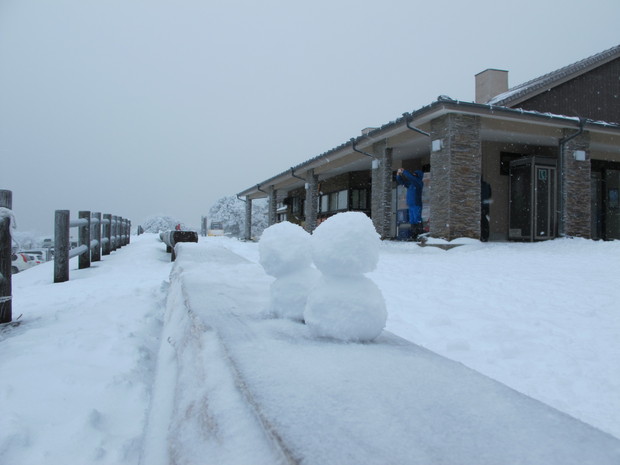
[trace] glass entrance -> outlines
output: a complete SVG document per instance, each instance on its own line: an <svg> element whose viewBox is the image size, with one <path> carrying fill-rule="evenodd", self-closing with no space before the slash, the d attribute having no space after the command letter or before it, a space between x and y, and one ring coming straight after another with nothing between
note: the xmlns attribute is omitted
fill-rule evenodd
<svg viewBox="0 0 620 465"><path fill-rule="evenodd" d="M555 159L539 157L532 157L511 161L510 166L509 234L509 239L520 240L543 240L555 238L557 229L556 198L557 181L556 174L556 163Z"/></svg>
<svg viewBox="0 0 620 465"><path fill-rule="evenodd" d="M551 167L534 165L535 179L535 185L534 189L535 203L535 223L536 227L534 237L539 240L551 238L555 236L555 212L556 208L555 201L555 196L556 188L555 183L556 175L555 177L556 167Z"/></svg>
<svg viewBox="0 0 620 465"><path fill-rule="evenodd" d="M605 172L605 191L606 196L605 207L605 239L609 240L614 239L620 239L620 202L619 198L620 184L620 170L606 169Z"/></svg>
<svg viewBox="0 0 620 465"><path fill-rule="evenodd" d="M620 163L614 162L606 162L595 160L592 163L591 180L591 213L592 217L591 228L591 234L593 239L600 239L607 240L620 239L620 201L619 197L620 187Z"/></svg>

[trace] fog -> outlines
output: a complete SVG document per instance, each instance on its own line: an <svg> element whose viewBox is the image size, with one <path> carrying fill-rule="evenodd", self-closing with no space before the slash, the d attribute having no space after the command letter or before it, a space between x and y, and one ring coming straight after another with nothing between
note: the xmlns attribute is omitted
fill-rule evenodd
<svg viewBox="0 0 620 465"><path fill-rule="evenodd" d="M441 94L465 101L474 100L474 74L489 68L508 69L510 87L617 45L620 3L614 0L573 1L468 2L364 1L230 1L226 2L143 0L86 1L82 0L0 0L0 189L13 190L13 204L18 230L51 234L55 209L90 210L123 216L136 225L153 215L165 214L195 226L218 198L236 193L358 136L363 128L382 125L434 101Z"/></svg>

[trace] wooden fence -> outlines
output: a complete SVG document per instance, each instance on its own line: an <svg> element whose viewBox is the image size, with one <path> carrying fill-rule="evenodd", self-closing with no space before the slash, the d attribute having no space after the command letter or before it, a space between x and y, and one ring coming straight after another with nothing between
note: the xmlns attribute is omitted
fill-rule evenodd
<svg viewBox="0 0 620 465"><path fill-rule="evenodd" d="M79 256L79 269L88 268L92 261L100 261L102 255L108 255L113 251L130 243L131 222L121 217L97 212L79 211L77 219L71 221L69 210L56 210L55 215L54 274L54 283L69 281L69 260L74 257ZM11 238L12 194L11 190L0 190L0 324L12 322L12 242ZM74 227L78 228L78 242L77 247L71 248L70 229Z"/></svg>
<svg viewBox="0 0 620 465"><path fill-rule="evenodd" d="M102 255L108 255L113 251L130 243L130 234L131 222L121 217L108 214L103 215L99 212L79 211L77 219L71 220L69 210L56 210L55 215L54 279L55 283L69 281L69 260L74 257L79 256L78 269L89 268L92 261L100 261ZM74 227L78 228L78 240L77 247L71 249L70 229Z"/></svg>
<svg viewBox="0 0 620 465"><path fill-rule="evenodd" d="M11 269L12 265L11 256L11 236L10 227L11 223L12 195L12 191L6 190L0 190L0 324L4 323L8 323L12 321L12 284Z"/></svg>

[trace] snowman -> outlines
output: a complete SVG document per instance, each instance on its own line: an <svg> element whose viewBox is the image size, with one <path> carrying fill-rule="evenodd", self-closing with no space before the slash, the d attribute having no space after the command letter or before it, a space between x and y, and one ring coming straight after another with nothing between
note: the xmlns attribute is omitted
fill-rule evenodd
<svg viewBox="0 0 620 465"><path fill-rule="evenodd" d="M317 228L311 238L311 248L313 261L321 274L319 281L308 298L304 314L304 319L313 335L319 337L327 337L345 341L353 341L362 342L374 340L382 331L385 326L387 315L385 300L378 286L363 274L374 270L378 264L380 239L371 221L365 214L358 212L347 212L330 217Z"/></svg>
<svg viewBox="0 0 620 465"><path fill-rule="evenodd" d="M310 235L300 226L287 222L282 222L271 226L264 231L259 242L259 260L266 273L276 278L272 283L270 289L270 302L269 313L275 317L303 321L303 314L309 292L314 286L320 274L312 265L312 261L310 249Z"/></svg>

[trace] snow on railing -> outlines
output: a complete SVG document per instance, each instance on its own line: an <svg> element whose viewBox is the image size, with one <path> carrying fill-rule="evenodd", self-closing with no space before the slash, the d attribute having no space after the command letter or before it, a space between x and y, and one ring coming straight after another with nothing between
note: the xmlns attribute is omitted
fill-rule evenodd
<svg viewBox="0 0 620 465"><path fill-rule="evenodd" d="M69 210L56 210L55 215L54 283L69 281L69 260L74 257L79 256L78 269L89 268L92 261L100 261L102 255L107 255L130 242L130 234L131 222L121 217L108 214L103 215L99 212L79 211L77 219L71 220ZM71 248L70 231L72 227L78 228L78 242L76 247Z"/></svg>
<svg viewBox="0 0 620 465"><path fill-rule="evenodd" d="M8 190L0 190L0 324L4 323L8 323L12 321L12 284L11 269L12 265L11 260L11 227L13 219L12 208L12 191Z"/></svg>

